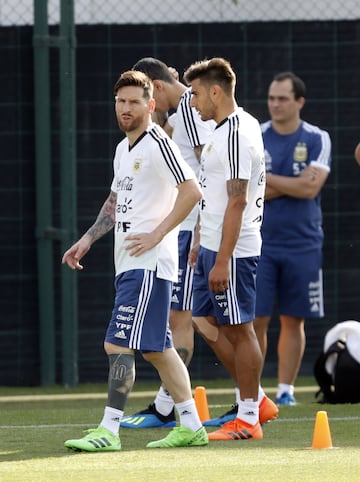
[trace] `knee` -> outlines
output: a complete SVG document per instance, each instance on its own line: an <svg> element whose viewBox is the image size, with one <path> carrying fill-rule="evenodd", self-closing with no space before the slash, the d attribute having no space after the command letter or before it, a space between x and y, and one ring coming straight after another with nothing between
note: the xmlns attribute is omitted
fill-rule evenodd
<svg viewBox="0 0 360 482"><path fill-rule="evenodd" d="M219 329L215 322L211 323L207 318L203 317L193 317L193 327L195 331L203 337L206 341L214 343L218 340L219 333Z"/></svg>
<svg viewBox="0 0 360 482"><path fill-rule="evenodd" d="M104 342L104 350L107 355L110 355L118 353L118 350L116 346L108 342Z"/></svg>
<svg viewBox="0 0 360 482"><path fill-rule="evenodd" d="M254 328L257 333L261 331L266 331L268 328L270 321L270 317L268 316L258 316L260 317L256 317L254 321Z"/></svg>
<svg viewBox="0 0 360 482"><path fill-rule="evenodd" d="M148 362L154 365L157 361L161 355L161 353L159 352L142 352L142 357Z"/></svg>
<svg viewBox="0 0 360 482"><path fill-rule="evenodd" d="M133 354L134 352L132 349L123 347L121 346L115 345L111 343L105 341L104 344L104 350L107 355L120 354Z"/></svg>
<svg viewBox="0 0 360 482"><path fill-rule="evenodd" d="M304 333L304 319L302 318L297 317L281 316L280 319L280 328L283 333L295 336L300 335Z"/></svg>

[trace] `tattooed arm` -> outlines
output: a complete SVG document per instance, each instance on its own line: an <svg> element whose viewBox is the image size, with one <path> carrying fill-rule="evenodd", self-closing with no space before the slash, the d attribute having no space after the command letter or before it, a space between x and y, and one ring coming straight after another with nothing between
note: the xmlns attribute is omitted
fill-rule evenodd
<svg viewBox="0 0 360 482"><path fill-rule="evenodd" d="M105 201L99 213L95 222L88 230L85 234L90 237L92 244L99 239L113 228L115 223L115 211L117 198L117 194L111 191L108 197Z"/></svg>
<svg viewBox="0 0 360 482"><path fill-rule="evenodd" d="M64 253L62 260L63 264L67 263L70 268L82 270L83 266L79 262L86 254L89 250L92 244L112 229L115 223L115 213L117 194L111 191L108 197L104 203L99 213L95 222L81 238Z"/></svg>
<svg viewBox="0 0 360 482"><path fill-rule="evenodd" d="M209 286L212 292L218 292L228 288L229 274L229 261L235 248L240 232L242 223L243 213L247 203L248 180L235 179L227 181L228 203L224 214L224 218L221 243L214 266L209 275Z"/></svg>

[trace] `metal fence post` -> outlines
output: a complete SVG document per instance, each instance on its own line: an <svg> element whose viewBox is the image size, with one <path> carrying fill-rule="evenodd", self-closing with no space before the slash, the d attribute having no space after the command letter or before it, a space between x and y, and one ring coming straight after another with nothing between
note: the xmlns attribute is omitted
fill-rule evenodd
<svg viewBox="0 0 360 482"><path fill-rule="evenodd" d="M60 114L61 166L60 170L61 196L60 205L61 209L62 247L63 253L76 238L76 204L76 113L75 52L76 44L74 14L74 0L61 0L60 41ZM61 282L62 336L62 369L63 383L67 386L76 386L78 382L78 312L77 289L77 275L64 265L61 275Z"/></svg>
<svg viewBox="0 0 360 482"><path fill-rule="evenodd" d="M52 218L51 159L50 139L51 135L50 118L49 67L49 40L47 18L47 1L43 2L34 0L34 34L33 38L34 60L34 85L35 107L36 183L36 221L37 255L38 287L39 311L40 369L41 385L51 385L55 383L55 337L53 257Z"/></svg>

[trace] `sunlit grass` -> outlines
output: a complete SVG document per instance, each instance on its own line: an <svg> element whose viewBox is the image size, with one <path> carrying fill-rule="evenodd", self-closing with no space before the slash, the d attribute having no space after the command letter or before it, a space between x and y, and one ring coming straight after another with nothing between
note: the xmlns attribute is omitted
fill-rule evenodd
<svg viewBox="0 0 360 482"><path fill-rule="evenodd" d="M73 390L56 387L52 389L0 389L0 481L55 481L59 480L78 481L185 481L192 482L233 481L262 482L283 481L350 482L359 480L360 466L360 405L320 405L314 402L316 387L297 391L298 406L281 408L279 419L264 426L264 440L258 441L212 442L206 447L170 449L145 449L146 443L164 436L169 429L121 429L122 452L111 453L74 453L64 448L63 443L65 439L81 437L83 429L96 426L102 417L106 390L106 385L85 385ZM217 416L227 410L235 400L230 380L194 381L193 386L200 384L206 387L211 417ZM308 450L311 446L316 413L319 409L327 411L334 449ZM128 400L127 415L146 407L152 400L157 384L142 384L135 385L134 394ZM94 398L38 400L34 402L25 401L4 401L4 396L36 394L104 393L103 397ZM269 380L264 382L270 396L275 382ZM308 385L314 382L310 379L301 379L298 385ZM138 398L139 392L149 388L151 392ZM220 392L214 393L214 388L221 388Z"/></svg>

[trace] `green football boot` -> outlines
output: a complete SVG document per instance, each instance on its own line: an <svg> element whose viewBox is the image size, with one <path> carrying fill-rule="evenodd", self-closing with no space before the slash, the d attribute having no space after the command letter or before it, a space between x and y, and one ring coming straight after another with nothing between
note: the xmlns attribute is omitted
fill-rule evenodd
<svg viewBox="0 0 360 482"><path fill-rule="evenodd" d="M200 446L204 446L208 444L208 436L205 428L201 427L198 431L194 431L182 425L181 426L173 428L171 432L164 438L159 440L148 443L146 447L149 448L162 448L181 447Z"/></svg>
<svg viewBox="0 0 360 482"><path fill-rule="evenodd" d="M94 429L87 430L87 435L83 437L84 438L68 440L64 443L65 447L69 448L75 451L97 452L104 451L117 451L121 450L121 444L119 436L114 434L108 430L101 426Z"/></svg>

